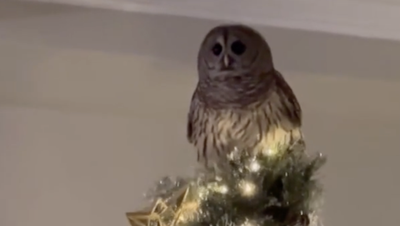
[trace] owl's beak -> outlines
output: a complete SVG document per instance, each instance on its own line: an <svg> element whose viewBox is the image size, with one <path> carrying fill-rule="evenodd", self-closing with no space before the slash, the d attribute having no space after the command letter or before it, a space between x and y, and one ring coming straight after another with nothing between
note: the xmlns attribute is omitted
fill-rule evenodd
<svg viewBox="0 0 400 226"><path fill-rule="evenodd" d="M228 55L224 55L222 61L221 69L224 70L231 70L232 68L233 59Z"/></svg>
<svg viewBox="0 0 400 226"><path fill-rule="evenodd" d="M223 59L224 66L227 67L230 65L230 60L228 55L225 55Z"/></svg>

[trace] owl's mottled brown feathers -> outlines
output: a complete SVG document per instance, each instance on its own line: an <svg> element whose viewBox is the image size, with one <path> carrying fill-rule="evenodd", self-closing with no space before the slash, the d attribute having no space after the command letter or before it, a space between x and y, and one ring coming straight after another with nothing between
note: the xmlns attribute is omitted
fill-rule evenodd
<svg viewBox="0 0 400 226"><path fill-rule="evenodd" d="M198 160L206 161L213 156L218 158L222 153L229 152L235 146L250 149L259 150L276 147L278 145L290 145L297 141L303 141L303 136L301 131L302 115L300 106L295 95L280 73L273 68L272 56L268 45L261 35L249 27L241 25L224 25L213 29L206 36L200 49L198 62L199 80L193 95L188 116L187 134L189 142L195 146L198 152Z"/></svg>

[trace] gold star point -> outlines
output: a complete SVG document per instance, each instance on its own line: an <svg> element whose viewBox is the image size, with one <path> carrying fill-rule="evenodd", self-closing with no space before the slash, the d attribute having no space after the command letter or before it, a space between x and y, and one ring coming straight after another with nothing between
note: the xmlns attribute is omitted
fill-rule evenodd
<svg viewBox="0 0 400 226"><path fill-rule="evenodd" d="M132 226L150 226L151 222L156 222L158 226L164 226L164 224L162 220L161 221L161 216L168 208L167 204L162 200L158 199L155 203L151 211L146 211L130 212L126 213L126 215L131 225Z"/></svg>
<svg viewBox="0 0 400 226"><path fill-rule="evenodd" d="M191 191L191 190L190 186L187 186L182 192L178 195L176 199L176 203L177 209L180 209L186 202Z"/></svg>
<svg viewBox="0 0 400 226"><path fill-rule="evenodd" d="M192 216L197 210L199 205L198 201L193 195L191 186L190 185L186 187L185 188L177 197L175 202L176 208L174 219L171 225L176 225L180 222L185 220L188 217Z"/></svg>

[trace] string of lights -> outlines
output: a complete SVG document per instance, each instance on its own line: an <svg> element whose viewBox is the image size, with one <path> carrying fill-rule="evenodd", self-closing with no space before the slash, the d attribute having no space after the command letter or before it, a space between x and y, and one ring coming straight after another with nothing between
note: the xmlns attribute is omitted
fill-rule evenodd
<svg viewBox="0 0 400 226"><path fill-rule="evenodd" d="M326 158L320 154L313 156L305 154L304 150L296 150L293 148L281 151L271 150L254 155L247 151L236 149L212 167L200 169L192 178L163 178L153 189L149 191L148 196L154 204L149 211L129 212L127 216L132 226L202 226L206 225L221 226L233 225L248 226L258 226L297 225L306 226L315 223L318 202L322 189L321 185L315 177L316 173L325 162Z"/></svg>

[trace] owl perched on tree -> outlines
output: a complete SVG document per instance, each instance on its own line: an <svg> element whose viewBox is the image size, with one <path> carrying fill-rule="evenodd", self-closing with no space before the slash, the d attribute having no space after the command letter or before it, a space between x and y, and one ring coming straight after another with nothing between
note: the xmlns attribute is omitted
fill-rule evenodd
<svg viewBox="0 0 400 226"><path fill-rule="evenodd" d="M296 96L281 74L274 67L270 47L261 35L252 28L242 25L223 25L214 28L207 34L202 43L198 55L198 82L192 98L188 116L187 133L189 142L195 146L198 152L198 161L207 162L211 156L217 157L232 150L234 146L257 151L273 150L278 146L291 145L297 142L303 142L303 135L301 130L302 120L302 112Z"/></svg>

